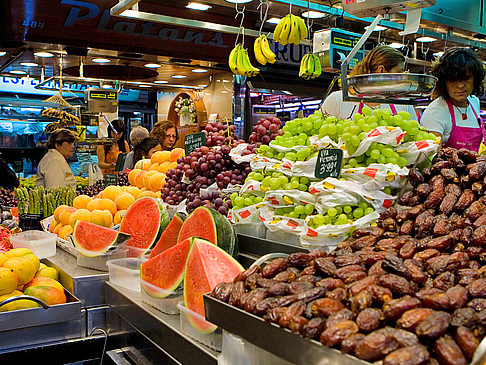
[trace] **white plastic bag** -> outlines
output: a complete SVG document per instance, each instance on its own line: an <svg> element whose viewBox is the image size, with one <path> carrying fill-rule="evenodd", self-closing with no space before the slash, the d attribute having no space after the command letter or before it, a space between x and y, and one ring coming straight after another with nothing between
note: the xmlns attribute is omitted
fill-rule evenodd
<svg viewBox="0 0 486 365"><path fill-rule="evenodd" d="M261 191L261 181L259 181L250 179L246 181L240 190L239 193L241 195L245 193L249 193L263 197L265 195L265 191Z"/></svg>
<svg viewBox="0 0 486 365"><path fill-rule="evenodd" d="M89 165L88 172L89 186L94 185L97 181L102 180L104 178L100 168L99 168L98 164L92 163Z"/></svg>
<svg viewBox="0 0 486 365"><path fill-rule="evenodd" d="M427 158L431 157L439 151L441 145L439 139L435 141L427 140L404 143L396 147L395 150L399 155L407 160L408 164L418 164L422 162Z"/></svg>
<svg viewBox="0 0 486 365"><path fill-rule="evenodd" d="M341 176L347 180L356 182L360 184L365 184L371 181L375 182L377 187L380 189L387 187L400 188L406 183L406 178L408 174L408 170L406 167L402 168L396 165L388 163L390 164L371 164L367 167L357 167L342 169L341 172ZM372 184L368 186L371 188Z"/></svg>
<svg viewBox="0 0 486 365"><path fill-rule="evenodd" d="M305 229L305 223L303 219L299 219L291 218L284 216L280 216L276 215L274 209L270 207L264 205L260 210L260 215L262 221L269 231L274 232L278 231L282 231L286 233L291 233L297 235L299 235L302 230Z"/></svg>
<svg viewBox="0 0 486 365"><path fill-rule="evenodd" d="M362 140L356 151L351 155L345 150L344 158L359 156L365 153L369 148L372 142L375 142L393 146L399 145L405 134L401 129L397 127L383 126L379 126L368 133L366 138Z"/></svg>
<svg viewBox="0 0 486 365"><path fill-rule="evenodd" d="M260 222L260 210L264 205L263 201L260 203L256 204L242 208L237 210L231 209L228 214L228 219L233 223L255 223Z"/></svg>
<svg viewBox="0 0 486 365"><path fill-rule="evenodd" d="M229 154L233 161L238 164L245 162L251 162L256 156L256 154L250 154L243 156L242 154L248 145L248 143L242 143L231 149L230 153Z"/></svg>
<svg viewBox="0 0 486 365"><path fill-rule="evenodd" d="M316 204L316 197L308 192L304 192L299 190L270 190L265 193L264 201L266 205L277 208L282 207L292 207L297 205Z"/></svg>

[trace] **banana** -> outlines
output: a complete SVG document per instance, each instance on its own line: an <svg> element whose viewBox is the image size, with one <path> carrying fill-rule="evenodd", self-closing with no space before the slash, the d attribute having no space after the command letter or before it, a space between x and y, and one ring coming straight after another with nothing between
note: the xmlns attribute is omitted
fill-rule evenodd
<svg viewBox="0 0 486 365"><path fill-rule="evenodd" d="M295 15L291 14L290 16L291 20L291 28L289 38L289 43L295 44L298 45L300 44L300 38L299 27L298 22Z"/></svg>
<svg viewBox="0 0 486 365"><path fill-rule="evenodd" d="M264 54L262 48L262 37L264 37L264 35L262 35L256 39L254 43L254 52L256 60L261 64L264 65L267 63L267 59Z"/></svg>
<svg viewBox="0 0 486 365"><path fill-rule="evenodd" d="M248 71L248 75L246 76L253 76L257 75L260 71L260 70L252 65L250 61L248 53L246 49L243 49L244 54L245 66L246 64Z"/></svg>
<svg viewBox="0 0 486 365"><path fill-rule="evenodd" d="M289 37L291 29L291 18L289 13L283 20L284 22L283 27L279 35L279 43L281 43L283 45L287 45L289 42Z"/></svg>
<svg viewBox="0 0 486 365"><path fill-rule="evenodd" d="M275 54L270 48L267 37L264 35L262 35L261 38L261 50L264 56L270 64L271 63L275 63L276 59L276 55Z"/></svg>
<svg viewBox="0 0 486 365"><path fill-rule="evenodd" d="M275 42L279 42L280 40L280 35L284 25L286 19L288 15L287 16L281 19L277 25L274 31L273 38Z"/></svg>
<svg viewBox="0 0 486 365"><path fill-rule="evenodd" d="M239 75L238 62L238 51L241 46L240 44L237 44L233 50L230 53L228 61L229 66L231 70L234 74Z"/></svg>
<svg viewBox="0 0 486 365"><path fill-rule="evenodd" d="M238 74L241 75L245 75L249 72L245 63L245 61L244 48L240 46L237 53L237 68L239 72Z"/></svg>
<svg viewBox="0 0 486 365"><path fill-rule="evenodd" d="M303 41L308 37L308 30L306 25L304 21L301 17L297 16L295 16L299 29L300 36L300 40Z"/></svg>
<svg viewBox="0 0 486 365"><path fill-rule="evenodd" d="M242 47L240 47L240 49L238 53L238 66L239 70L241 73L241 75L248 76L253 76L257 74L260 70L256 68L251 65L247 51L247 50Z"/></svg>
<svg viewBox="0 0 486 365"><path fill-rule="evenodd" d="M314 60L314 67L313 78L319 77L320 76L322 71L321 64L319 59L316 54L311 53L313 54L311 54Z"/></svg>

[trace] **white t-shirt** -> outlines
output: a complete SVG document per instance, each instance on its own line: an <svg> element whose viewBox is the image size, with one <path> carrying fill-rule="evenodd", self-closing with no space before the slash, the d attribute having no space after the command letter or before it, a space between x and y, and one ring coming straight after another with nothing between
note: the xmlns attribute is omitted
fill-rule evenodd
<svg viewBox="0 0 486 365"><path fill-rule="evenodd" d="M76 189L76 180L72 172L70 167L65 158L61 153L54 148L52 148L46 153L39 163L37 169L37 173L36 186L42 186L53 189L59 187L68 186Z"/></svg>
<svg viewBox="0 0 486 365"><path fill-rule="evenodd" d="M332 93L326 98L323 104L321 109L322 113L326 113L334 116L340 119L351 119L354 114L358 113L359 107L359 102L346 101L345 103L343 100L342 91L340 90ZM398 112L402 111L406 111L410 113L412 120L417 120L417 116L414 108L410 105L395 105L396 111ZM390 109L390 104L382 104L377 107L380 109Z"/></svg>
<svg viewBox="0 0 486 365"><path fill-rule="evenodd" d="M443 97L439 97L430 103L428 107L425 110L420 121L421 125L429 131L437 132L442 134L442 144L446 143L449 139L452 128L452 121L449 109L446 101ZM467 109L467 120L462 120L462 112L466 108L461 108L453 107L455 118L456 126L474 128L478 128L478 122L471 107L473 107L479 117L480 106L479 105L479 99L475 96L471 95L468 98L470 104Z"/></svg>

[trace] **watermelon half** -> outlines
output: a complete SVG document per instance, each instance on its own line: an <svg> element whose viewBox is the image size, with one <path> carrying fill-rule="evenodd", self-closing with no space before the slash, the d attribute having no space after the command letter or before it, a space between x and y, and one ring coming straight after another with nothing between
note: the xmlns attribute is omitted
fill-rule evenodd
<svg viewBox="0 0 486 365"><path fill-rule="evenodd" d="M184 274L186 260L191 246L195 239L191 238L185 240L166 250L155 257L148 260L142 263L140 274L142 280L141 285L142 289L150 296L156 298L163 298L168 296L179 287L182 282Z"/></svg>
<svg viewBox="0 0 486 365"><path fill-rule="evenodd" d="M226 252L210 242L202 239L196 238L191 247L186 262L184 276L184 287L183 291L184 299L184 306L194 312L204 317L205 313L204 307L203 294L210 292L221 282L230 282L245 269L231 256ZM206 321L189 315L188 319L193 326L201 333L206 334L212 332L218 327Z"/></svg>
<svg viewBox="0 0 486 365"><path fill-rule="evenodd" d="M132 247L136 249L136 254L129 254L129 256L141 256L152 247L160 235L166 228L170 221L169 215L160 199L149 197L143 197L136 200L128 209L123 216L120 226L120 232L130 234L130 238L125 245L129 248Z"/></svg>
<svg viewBox="0 0 486 365"><path fill-rule="evenodd" d="M73 242L78 251L84 255L90 257L95 257L103 254L120 241L120 232L94 224L82 221L77 221L74 230L72 234Z"/></svg>
<svg viewBox="0 0 486 365"><path fill-rule="evenodd" d="M169 248L177 244L178 240L179 233L182 226L186 217L185 213L176 213L166 228L161 235L155 246L152 250L150 254L149 259L154 257L163 252Z"/></svg>
<svg viewBox="0 0 486 365"><path fill-rule="evenodd" d="M232 256L237 257L238 251L236 235L232 226L225 216L213 209L202 206L195 209L187 218L181 228L178 239L179 242L190 237L199 237L217 245Z"/></svg>

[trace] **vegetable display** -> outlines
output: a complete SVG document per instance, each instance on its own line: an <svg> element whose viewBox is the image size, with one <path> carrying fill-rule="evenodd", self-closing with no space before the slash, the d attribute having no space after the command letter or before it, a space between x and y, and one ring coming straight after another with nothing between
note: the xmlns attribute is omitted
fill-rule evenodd
<svg viewBox="0 0 486 365"><path fill-rule="evenodd" d="M75 190L69 187L60 187L53 189L45 188L41 186L32 189L27 189L23 187L15 189L15 194L17 198L17 202L19 214L27 213L34 214L41 214L45 217L52 215L57 207L61 205L73 206L73 201L76 196Z"/></svg>

